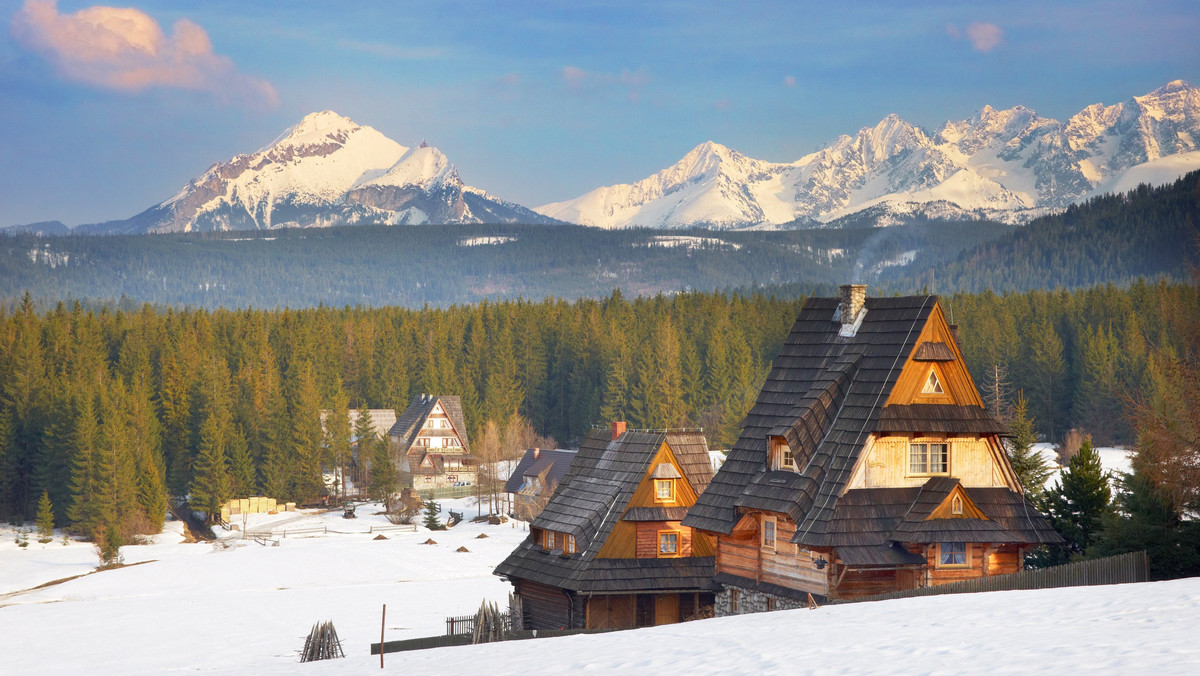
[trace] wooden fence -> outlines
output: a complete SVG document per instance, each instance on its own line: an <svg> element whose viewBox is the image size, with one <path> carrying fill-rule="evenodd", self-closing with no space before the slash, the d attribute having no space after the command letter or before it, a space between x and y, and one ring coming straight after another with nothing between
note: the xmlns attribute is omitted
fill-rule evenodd
<svg viewBox="0 0 1200 676"><path fill-rule="evenodd" d="M1028 589L1042 589L1075 586L1100 585L1145 582L1149 580L1149 561L1145 551L1138 551L1104 558L1081 561L1045 569L1027 570L1011 574L986 577L927 587L899 591L853 599L835 600L830 603L847 603L949 594Z"/></svg>
<svg viewBox="0 0 1200 676"><path fill-rule="evenodd" d="M473 637L471 633L426 637L405 640L389 641L382 644L373 642L370 649L372 655L378 655L382 647L383 653L390 653L441 647L471 645ZM581 634L606 633L619 630L609 629L566 629L564 630L518 630L510 632L504 640L523 640L541 638L548 638Z"/></svg>
<svg viewBox="0 0 1200 676"><path fill-rule="evenodd" d="M471 636L474 632L475 626L475 622L477 615L467 615L469 616L446 617L446 636L453 636L462 635ZM506 612L501 614L509 631L513 631L517 629L513 624L512 618L510 614Z"/></svg>

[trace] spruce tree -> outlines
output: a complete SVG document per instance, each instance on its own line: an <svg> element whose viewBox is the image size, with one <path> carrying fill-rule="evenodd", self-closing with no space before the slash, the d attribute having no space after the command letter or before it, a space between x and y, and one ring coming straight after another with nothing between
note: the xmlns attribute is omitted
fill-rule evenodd
<svg viewBox="0 0 1200 676"><path fill-rule="evenodd" d="M201 425L199 433L199 446L190 489L190 504L192 508L206 512L210 521L219 516L221 505L232 496L232 488L227 459L227 440L230 423L227 412L218 404L210 411Z"/></svg>
<svg viewBox="0 0 1200 676"><path fill-rule="evenodd" d="M425 506L423 524L428 530L444 530L445 528L441 522L439 517L440 511L440 505L430 497L424 500Z"/></svg>
<svg viewBox="0 0 1200 676"><path fill-rule="evenodd" d="M1108 473L1104 471L1099 455L1088 436L1079 451L1072 459L1056 484L1046 495L1046 511L1051 523L1066 540L1064 547L1057 552L1050 554L1048 564L1061 563L1084 554L1101 528L1103 521L1111 511L1111 492Z"/></svg>
<svg viewBox="0 0 1200 676"><path fill-rule="evenodd" d="M1034 430L1034 421L1028 414L1028 404L1022 392L1018 392L1017 402L1014 408L1012 419L1009 425L1010 437L1006 439L1004 444L1009 459L1025 493L1036 505L1045 491L1045 483L1053 471L1042 455L1033 448L1036 441Z"/></svg>
<svg viewBox="0 0 1200 676"><path fill-rule="evenodd" d="M47 491L43 491L40 498L37 511L36 522L39 534L39 542L44 544L53 541L54 520L53 507Z"/></svg>
<svg viewBox="0 0 1200 676"><path fill-rule="evenodd" d="M1087 552L1089 556L1101 557L1136 551L1145 551L1149 557L1151 579L1160 580L1200 575L1200 523L1183 519L1173 504L1171 497L1135 468L1134 473L1123 475L1117 499L1120 510L1114 510L1105 517L1101 531L1097 534Z"/></svg>

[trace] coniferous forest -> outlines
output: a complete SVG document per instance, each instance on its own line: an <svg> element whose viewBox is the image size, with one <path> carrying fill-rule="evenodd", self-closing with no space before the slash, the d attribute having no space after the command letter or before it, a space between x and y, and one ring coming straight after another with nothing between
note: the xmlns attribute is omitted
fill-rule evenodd
<svg viewBox="0 0 1200 676"><path fill-rule="evenodd" d="M45 493L58 523L92 535L115 524L124 536L158 530L170 495L191 495L193 504L212 506L231 496L258 492L303 503L316 499L333 444L323 442L319 409L404 408L412 395L423 392L461 395L472 438L490 421L507 421L515 413L566 448L596 424L623 418L633 427L702 426L714 448L729 447L804 299L757 294L692 293L631 299L615 292L602 300L510 301L435 309L321 307L305 310L85 309L77 303L40 311L29 296L0 313L0 518L33 518ZM968 365L988 405L1003 413L1022 392L1040 433L1053 441L1073 427L1092 434L1097 444L1133 441L1126 410L1161 378L1156 355L1188 353L1182 342L1200 309L1195 285L1138 282L1124 289L1109 285L1074 291L962 294L941 298L960 332Z"/></svg>

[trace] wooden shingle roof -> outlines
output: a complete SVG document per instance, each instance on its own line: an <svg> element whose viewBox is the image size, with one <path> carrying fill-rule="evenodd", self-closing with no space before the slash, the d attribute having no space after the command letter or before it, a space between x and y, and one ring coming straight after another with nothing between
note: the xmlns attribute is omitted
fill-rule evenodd
<svg viewBox="0 0 1200 676"><path fill-rule="evenodd" d="M937 303L936 297L866 298L866 313L854 335L841 336L837 298L812 298L804 305L742 427L742 433L709 488L689 511L682 524L716 533L730 533L745 508L788 514L797 525L792 542L811 547L892 547L892 535L912 508L922 488L845 489L867 440L873 432L1002 434L1005 430L980 406L917 404L884 406ZM973 526L976 536L985 531L1008 534L997 541L1054 542L1057 536L1041 516L1015 524L1001 513L1027 513L1024 497L1008 489L969 489L991 491L986 499L998 511L994 524ZM784 437L792 451L798 471L770 471L767 446L771 437ZM911 526L911 537L967 532L969 524ZM907 557L896 552L857 550L854 555L864 560L894 560ZM944 360L949 347L940 343L925 343L922 356L929 360ZM927 487L938 490L958 484L935 480Z"/></svg>
<svg viewBox="0 0 1200 676"><path fill-rule="evenodd" d="M935 305L933 295L896 298L866 298L866 314L854 336L839 336L840 323L833 320L839 304L837 298L812 298L804 305L760 392L756 402L742 424L742 432L720 471L685 519L684 525L729 534L736 522L739 499L793 503L791 508L779 511L795 515L799 533L820 532L828 522L867 437L874 429L884 404ZM801 477L773 487L767 472L767 438L782 432L787 436Z"/></svg>
<svg viewBox="0 0 1200 676"><path fill-rule="evenodd" d="M570 465L576 454L576 450L552 449L539 449L535 456L535 449L528 449L516 466L505 485L505 492L516 493L520 491L526 477L540 476L546 485L560 483L563 478L569 470Z"/></svg>
<svg viewBox="0 0 1200 676"><path fill-rule="evenodd" d="M528 538L494 571L499 575L529 579L578 591L616 591L666 589L707 590L712 588L713 558L685 557L674 559L600 559L597 554L624 513L637 487L651 470L650 464L665 441L696 492L703 492L712 476L705 439L700 431L628 431L612 441L609 428L595 429L581 445L566 474L543 510L530 525L534 528L572 534L575 539L576 553L565 555L560 550L546 551ZM633 517L647 516L637 511Z"/></svg>

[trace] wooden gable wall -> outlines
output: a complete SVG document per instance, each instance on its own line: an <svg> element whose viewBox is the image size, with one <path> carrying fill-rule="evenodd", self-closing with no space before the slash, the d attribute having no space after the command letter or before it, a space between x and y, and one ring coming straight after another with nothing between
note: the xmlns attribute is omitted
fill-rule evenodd
<svg viewBox="0 0 1200 676"><path fill-rule="evenodd" d="M698 494L687 479L687 475L665 441L656 453L626 507L690 507L696 502ZM601 558L638 558L638 522L618 520L605 543L596 555ZM671 464L681 477L675 480L675 495L672 501L658 501L655 495L654 479L650 476L656 466L665 463ZM687 536L690 544L690 555L699 557L714 556L715 545L710 535L696 531ZM648 532L652 523L655 530L675 530L692 531L676 522L641 522L643 531Z"/></svg>
<svg viewBox="0 0 1200 676"><path fill-rule="evenodd" d="M947 323L940 304L936 304L923 328L912 353L908 357L885 405L899 405L929 403L983 406L983 402L966 366L963 356ZM915 361L914 356L924 342L942 343L949 347L956 358L951 361ZM945 395L921 394L931 369L935 371L945 391Z"/></svg>

